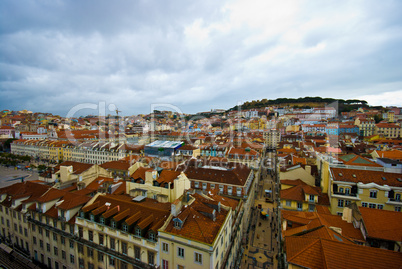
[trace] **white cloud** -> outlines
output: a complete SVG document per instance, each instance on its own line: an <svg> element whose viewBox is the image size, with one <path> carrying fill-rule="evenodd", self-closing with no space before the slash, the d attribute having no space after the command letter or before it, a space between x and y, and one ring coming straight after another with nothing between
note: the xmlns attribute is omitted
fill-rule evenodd
<svg viewBox="0 0 402 269"><path fill-rule="evenodd" d="M369 105L376 106L396 106L401 107L402 105L402 90L396 90L398 91L382 92L371 95L364 95L360 97L356 97L356 99L366 100L367 101Z"/></svg>
<svg viewBox="0 0 402 269"><path fill-rule="evenodd" d="M62 114L81 101L97 103L101 100L112 102L126 114L147 113L152 102L167 102L184 107L190 112L204 111L219 106L226 108L232 107L239 101L266 98L310 96L322 96L346 99L361 95L371 97L384 92L395 92L401 88L402 58L402 20L398 11L402 9L402 3L397 1L327 1L323 2L299 1L203 1L196 4L190 1L146 2L120 2L98 1L98 5L91 5L86 2L60 1L56 3L31 2L26 6L18 5L12 0L0 2L0 9L4 11L0 21L0 107L15 109L43 110ZM389 95L384 95L384 105Z"/></svg>

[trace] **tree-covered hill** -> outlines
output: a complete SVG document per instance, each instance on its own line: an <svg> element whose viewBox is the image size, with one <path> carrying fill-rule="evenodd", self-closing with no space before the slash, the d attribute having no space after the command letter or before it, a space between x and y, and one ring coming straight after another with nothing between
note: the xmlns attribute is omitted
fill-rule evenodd
<svg viewBox="0 0 402 269"><path fill-rule="evenodd" d="M280 98L273 100L265 99L259 100L255 100L248 102L248 101L242 104L241 107L242 110L246 109L261 108L269 106L278 106L285 107L283 106L302 107L307 107L313 104L316 106L321 106L330 104L338 101L339 108L340 111L344 109L353 107L358 106L367 106L367 101L354 99L348 100L328 98L314 97L302 97L300 98ZM228 110L229 111L238 109L238 105Z"/></svg>

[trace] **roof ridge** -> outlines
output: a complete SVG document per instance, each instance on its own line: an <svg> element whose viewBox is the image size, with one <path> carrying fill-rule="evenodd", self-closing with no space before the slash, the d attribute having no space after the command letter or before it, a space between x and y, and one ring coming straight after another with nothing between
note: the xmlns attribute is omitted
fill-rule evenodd
<svg viewBox="0 0 402 269"><path fill-rule="evenodd" d="M319 240L319 243L321 247L322 258L323 260L324 269L328 268L327 260L326 257L324 249L322 243L321 238L317 239Z"/></svg>

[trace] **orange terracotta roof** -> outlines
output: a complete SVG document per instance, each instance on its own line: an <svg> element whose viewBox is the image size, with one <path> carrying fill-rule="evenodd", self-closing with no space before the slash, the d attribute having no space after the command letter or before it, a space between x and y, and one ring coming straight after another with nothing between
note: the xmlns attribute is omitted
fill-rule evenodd
<svg viewBox="0 0 402 269"><path fill-rule="evenodd" d="M157 182L160 184L167 183L171 183L182 173L178 171L163 170L160 174L158 178L157 177Z"/></svg>
<svg viewBox="0 0 402 269"><path fill-rule="evenodd" d="M395 159L400 160L398 159L402 159L402 151L398 150L380 151L376 150L376 152L379 156L381 158Z"/></svg>
<svg viewBox="0 0 402 269"><path fill-rule="evenodd" d="M359 242L364 242L364 238L361 233L359 229L355 228L352 223L350 223L343 221L341 216L328 214L321 214L317 212L308 212L296 211L282 210L282 218L292 222L301 225L296 228L288 228L284 233L285 236L288 236L299 233L303 231L310 230L321 226L334 227L340 228L342 231L342 235Z"/></svg>
<svg viewBox="0 0 402 269"><path fill-rule="evenodd" d="M63 197L63 202L57 206L57 208L65 210L68 210L76 207L81 206L87 203L91 198L87 196L76 194L78 193L73 193L67 192Z"/></svg>
<svg viewBox="0 0 402 269"><path fill-rule="evenodd" d="M113 217L117 220L126 222L127 224L131 225L137 222L139 223L143 222L141 225L146 227L155 225L157 222L162 224L158 227L155 228L159 229L164 223L159 221L162 219L165 220L169 217L171 207L170 203L160 203L153 199L146 198L140 202L134 202L130 196L126 195L112 195L108 194L106 195L98 196L92 205L90 205L83 208L82 211L87 212L93 212L97 214L102 213L102 216L106 218ZM150 219L149 219L150 215L154 216ZM150 224L147 223L151 220ZM106 205L106 211L104 210ZM143 220L147 219L147 221Z"/></svg>
<svg viewBox="0 0 402 269"><path fill-rule="evenodd" d="M182 209L181 213L176 217L183 221L182 229L177 229L174 227L173 220L169 222L165 230L165 232L173 234L182 237L187 238L201 242L209 244L213 243L221 228L226 218L228 211L221 209L220 212L215 211L216 215L215 221L201 212L204 210L209 210L199 201L195 200L192 204Z"/></svg>
<svg viewBox="0 0 402 269"><path fill-rule="evenodd" d="M149 172L153 170L152 168L139 167L131 176L133 179L141 179L145 180L146 171L147 172Z"/></svg>
<svg viewBox="0 0 402 269"><path fill-rule="evenodd" d="M367 232L367 236L374 238L387 240L394 241L402 241L402 213L400 212L384 210L374 209L362 207L359 207L359 210L362 216Z"/></svg>
<svg viewBox="0 0 402 269"><path fill-rule="evenodd" d="M36 199L37 202L43 203L51 201L62 198L66 193L65 191L60 190L52 188L53 189L50 189L44 194Z"/></svg>
<svg viewBox="0 0 402 269"><path fill-rule="evenodd" d="M124 171L128 171L129 167L131 166L129 161L125 161L120 160L116 161L112 161L101 164L100 166L105 169L120 170Z"/></svg>
<svg viewBox="0 0 402 269"><path fill-rule="evenodd" d="M333 240L312 238L307 236L292 236L290 237L286 237L285 242L288 263L307 268L317 269L325 268L329 269L348 268L354 269L367 268L399 268L402 263L402 256L400 253L382 249L350 244L346 244L342 242L337 242Z"/></svg>
<svg viewBox="0 0 402 269"><path fill-rule="evenodd" d="M390 173L379 171L360 170L356 169L336 168L332 167L330 169L332 177L335 181L341 181L358 183L360 182L366 184L371 183L375 183L379 185L386 185L391 186L402 187L402 181L399 181L398 178L401 179L402 177L399 173Z"/></svg>
<svg viewBox="0 0 402 269"><path fill-rule="evenodd" d="M90 164L77 162L71 161L66 161L56 166L54 169L55 172L59 171L61 166L73 166L73 174L79 175L80 174L92 167L95 164Z"/></svg>
<svg viewBox="0 0 402 269"><path fill-rule="evenodd" d="M184 171L189 179L197 180L201 180L215 182L223 183L227 184L243 186L245 184L248 177L252 170L246 166L237 166L233 169L229 170L222 170L210 168L200 168L192 166L188 166Z"/></svg>

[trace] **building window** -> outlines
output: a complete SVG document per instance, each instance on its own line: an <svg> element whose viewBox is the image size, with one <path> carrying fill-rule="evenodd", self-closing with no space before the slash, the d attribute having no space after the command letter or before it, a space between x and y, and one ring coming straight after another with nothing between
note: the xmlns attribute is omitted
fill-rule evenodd
<svg viewBox="0 0 402 269"><path fill-rule="evenodd" d="M114 238L110 238L110 248L113 250L115 250L115 239Z"/></svg>
<svg viewBox="0 0 402 269"><path fill-rule="evenodd" d="M78 253L82 253L83 255L83 245L78 243L77 242Z"/></svg>
<svg viewBox="0 0 402 269"><path fill-rule="evenodd" d="M350 189L349 188L345 188L345 194L349 195L350 193Z"/></svg>
<svg viewBox="0 0 402 269"><path fill-rule="evenodd" d="M314 195L309 195L309 200L310 202L314 202Z"/></svg>
<svg viewBox="0 0 402 269"><path fill-rule="evenodd" d="M92 242L93 242L93 231L88 231L88 240Z"/></svg>
<svg viewBox="0 0 402 269"><path fill-rule="evenodd" d="M343 216L343 213L341 212L337 212L338 217L339 216Z"/></svg>
<svg viewBox="0 0 402 269"><path fill-rule="evenodd" d="M104 254L102 252L98 251L98 260L99 262L103 262L104 260Z"/></svg>
<svg viewBox="0 0 402 269"><path fill-rule="evenodd" d="M115 262L113 257L111 256L109 256L109 265L110 265L114 266Z"/></svg>
<svg viewBox="0 0 402 269"><path fill-rule="evenodd" d="M79 227L78 231L79 229L79 237L82 238L83 236L83 228L81 227Z"/></svg>
<svg viewBox="0 0 402 269"><path fill-rule="evenodd" d="M219 185L219 192L222 193L223 193L224 187L223 185Z"/></svg>
<svg viewBox="0 0 402 269"><path fill-rule="evenodd" d="M343 193L344 190L341 186L339 189L339 193Z"/></svg>
<svg viewBox="0 0 402 269"><path fill-rule="evenodd" d="M98 234L99 240L99 245L103 245L104 239L104 235L102 234Z"/></svg>
<svg viewBox="0 0 402 269"><path fill-rule="evenodd" d="M297 208L298 210L302 210L302 203L298 202L297 204Z"/></svg>
<svg viewBox="0 0 402 269"><path fill-rule="evenodd" d="M57 241L57 234L55 233L53 233L53 239L56 243Z"/></svg>
<svg viewBox="0 0 402 269"><path fill-rule="evenodd" d="M69 242L70 248L74 248L74 241L73 240L69 240Z"/></svg>
<svg viewBox="0 0 402 269"><path fill-rule="evenodd" d="M383 209L383 205L379 204L378 206L377 204L377 208L382 210Z"/></svg>
<svg viewBox="0 0 402 269"><path fill-rule="evenodd" d="M202 254L197 252L194 252L194 262L200 264L202 264Z"/></svg>
<svg viewBox="0 0 402 269"><path fill-rule="evenodd" d="M401 207L399 206L395 206L395 211L400 212L401 212Z"/></svg>
<svg viewBox="0 0 402 269"><path fill-rule="evenodd" d="M162 260L162 269L168 269L169 268L168 265L168 261L166 260Z"/></svg>
<svg viewBox="0 0 402 269"><path fill-rule="evenodd" d="M345 200L345 206L349 206L351 203L351 201L349 200Z"/></svg>
<svg viewBox="0 0 402 269"><path fill-rule="evenodd" d="M395 196L395 200L398 201L402 200L401 199L401 194L396 194Z"/></svg>
<svg viewBox="0 0 402 269"><path fill-rule="evenodd" d="M92 214L90 214L90 219L91 221L95 221L95 216Z"/></svg>
<svg viewBox="0 0 402 269"><path fill-rule="evenodd" d="M87 247L87 256L89 257L93 257L93 249L89 247Z"/></svg>
<svg viewBox="0 0 402 269"><path fill-rule="evenodd" d="M338 200L338 207L344 207L344 200L340 200L342 199Z"/></svg>
<svg viewBox="0 0 402 269"><path fill-rule="evenodd" d="M122 261L120 263L120 268L123 269L127 269L128 268L128 264Z"/></svg>
<svg viewBox="0 0 402 269"><path fill-rule="evenodd" d="M148 263L152 265L156 264L155 263L155 253L150 251L148 251Z"/></svg>
<svg viewBox="0 0 402 269"><path fill-rule="evenodd" d="M105 224L105 220L102 216L100 219L100 223L103 224Z"/></svg>
<svg viewBox="0 0 402 269"><path fill-rule="evenodd" d="M64 259L65 261L66 257L66 253L63 249L62 252L62 259Z"/></svg>
<svg viewBox="0 0 402 269"><path fill-rule="evenodd" d="M124 232L128 232L128 225L126 224L125 223L122 227L122 228Z"/></svg>
<svg viewBox="0 0 402 269"><path fill-rule="evenodd" d="M195 182L194 184L195 188L199 188L199 182Z"/></svg>
<svg viewBox="0 0 402 269"><path fill-rule="evenodd" d="M169 249L169 247L168 243L162 243L162 248L163 252L164 252L168 253Z"/></svg>
<svg viewBox="0 0 402 269"><path fill-rule="evenodd" d="M79 258L79 268L85 268L84 258L83 260L83 258Z"/></svg>
<svg viewBox="0 0 402 269"><path fill-rule="evenodd" d="M141 230L138 226L135 230L135 235L139 237L141 237Z"/></svg>
<svg viewBox="0 0 402 269"><path fill-rule="evenodd" d="M370 190L370 198L377 198L377 191L375 190Z"/></svg>
<svg viewBox="0 0 402 269"><path fill-rule="evenodd" d="M70 263L73 264L75 263L75 260L74 255L70 254Z"/></svg>
<svg viewBox="0 0 402 269"><path fill-rule="evenodd" d="M41 249L43 249L43 240L40 240L39 243Z"/></svg>
<svg viewBox="0 0 402 269"><path fill-rule="evenodd" d="M228 186L228 194L231 195L232 195L232 186Z"/></svg>
<svg viewBox="0 0 402 269"><path fill-rule="evenodd" d="M47 251L50 252L50 244L49 243L45 244L47 245Z"/></svg>
<svg viewBox="0 0 402 269"><path fill-rule="evenodd" d="M178 257L183 258L184 258L184 248L178 247Z"/></svg>
<svg viewBox="0 0 402 269"><path fill-rule="evenodd" d="M140 260L141 260L141 249L140 247L136 247L135 245L134 250L134 255L135 259Z"/></svg>
<svg viewBox="0 0 402 269"><path fill-rule="evenodd" d="M369 208L371 208L375 209L376 208L376 204L370 203L369 204Z"/></svg>
<svg viewBox="0 0 402 269"><path fill-rule="evenodd" d="M123 242L122 243L122 253L126 255L127 255L127 243Z"/></svg>
<svg viewBox="0 0 402 269"><path fill-rule="evenodd" d="M154 241L156 241L155 234L156 233L150 232L149 235L149 240Z"/></svg>
<svg viewBox="0 0 402 269"><path fill-rule="evenodd" d="M362 207L367 207L369 205L365 202L362 202Z"/></svg>

